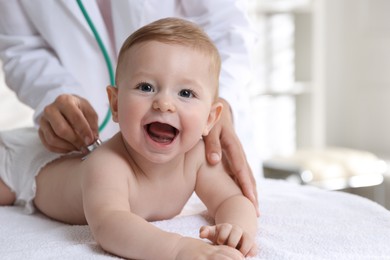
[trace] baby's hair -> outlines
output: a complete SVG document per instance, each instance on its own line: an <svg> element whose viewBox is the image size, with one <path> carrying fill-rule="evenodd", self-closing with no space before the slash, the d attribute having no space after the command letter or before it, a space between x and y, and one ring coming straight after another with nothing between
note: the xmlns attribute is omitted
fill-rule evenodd
<svg viewBox="0 0 390 260"><path fill-rule="evenodd" d="M153 22L147 25L142 27L133 33L126 39L121 48L119 53L116 73L116 77L118 77L119 68L123 62L125 52L130 49L134 45L143 42L152 41L156 41L169 44L176 44L190 47L204 53L210 60L210 69L212 74L215 75L216 90L218 90L220 68L221 66L221 60L217 49L210 38L208 36L202 29L193 23L179 18L165 18Z"/></svg>

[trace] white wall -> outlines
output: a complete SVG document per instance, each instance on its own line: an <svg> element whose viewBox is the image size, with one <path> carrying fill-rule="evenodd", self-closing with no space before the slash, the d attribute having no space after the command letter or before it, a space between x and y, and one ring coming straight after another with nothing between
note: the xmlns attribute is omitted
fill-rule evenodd
<svg viewBox="0 0 390 260"><path fill-rule="evenodd" d="M318 72L320 85L322 86L324 119L323 139L326 146L340 146L369 151L386 160L390 160L390 14L390 1L386 0L315 0L320 2L323 8L320 14L322 21L319 30L322 34L318 37L322 39L322 47L318 49L322 52L314 54L322 58L317 69L321 68ZM367 197L383 197L379 202L390 209L390 174L387 173L383 184L379 187L366 190L362 189L363 195L372 194Z"/></svg>
<svg viewBox="0 0 390 260"><path fill-rule="evenodd" d="M324 87L325 97L325 141L327 145L335 145L367 150L384 157L390 159L390 14L390 1L386 0L323 0L325 8L324 13L326 28L324 37L325 41Z"/></svg>

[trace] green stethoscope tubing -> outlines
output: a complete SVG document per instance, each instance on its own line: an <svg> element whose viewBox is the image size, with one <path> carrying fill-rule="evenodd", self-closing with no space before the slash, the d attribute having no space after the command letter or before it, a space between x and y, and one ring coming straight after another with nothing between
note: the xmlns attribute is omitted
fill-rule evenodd
<svg viewBox="0 0 390 260"><path fill-rule="evenodd" d="M110 79L110 84L115 87L115 80L114 73L111 61L107 51L101 39L99 34L96 29L85 8L81 0L76 0L80 9L82 12L90 28L93 33L96 40L103 55L106 63ZM109 108L103 121L99 126L98 131L100 132L105 128L109 121L111 117L111 112L110 108Z"/></svg>

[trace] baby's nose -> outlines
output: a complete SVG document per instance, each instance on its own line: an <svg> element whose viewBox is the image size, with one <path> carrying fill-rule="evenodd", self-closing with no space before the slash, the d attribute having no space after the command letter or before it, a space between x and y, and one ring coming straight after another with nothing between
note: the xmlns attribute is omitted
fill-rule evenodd
<svg viewBox="0 0 390 260"><path fill-rule="evenodd" d="M175 106L170 101L161 99L160 99L153 101L153 109L158 110L160 110L162 112L175 112L176 110Z"/></svg>

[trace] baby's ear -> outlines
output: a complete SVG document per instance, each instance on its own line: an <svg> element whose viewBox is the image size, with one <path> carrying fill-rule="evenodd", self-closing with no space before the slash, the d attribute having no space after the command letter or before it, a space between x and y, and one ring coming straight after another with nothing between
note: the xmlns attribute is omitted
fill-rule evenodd
<svg viewBox="0 0 390 260"><path fill-rule="evenodd" d="M203 136L207 136L212 128L217 123L220 118L223 108L223 104L220 102L215 102L212 106L210 110L209 116L207 121L207 125L205 127L203 131Z"/></svg>
<svg viewBox="0 0 390 260"><path fill-rule="evenodd" d="M112 117L114 122L118 122L118 88L113 86L109 85L106 89L109 101L112 114Z"/></svg>

